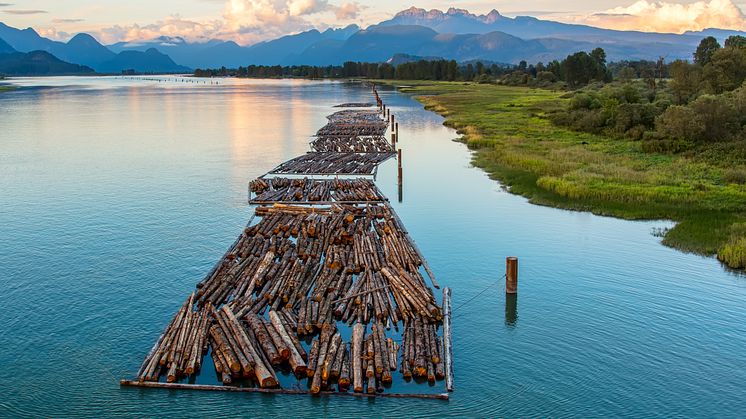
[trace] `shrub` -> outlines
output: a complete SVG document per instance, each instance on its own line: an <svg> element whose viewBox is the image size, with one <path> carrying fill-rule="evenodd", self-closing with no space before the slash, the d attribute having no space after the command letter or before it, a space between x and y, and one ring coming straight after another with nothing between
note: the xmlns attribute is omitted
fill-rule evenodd
<svg viewBox="0 0 746 419"><path fill-rule="evenodd" d="M726 170L724 174L724 180L728 183L742 184L746 184L746 167L739 167L737 168L731 168Z"/></svg>
<svg viewBox="0 0 746 419"><path fill-rule="evenodd" d="M541 82L555 82L556 80L556 76L553 72L547 71L542 71L538 73L537 74L537 80Z"/></svg>
<svg viewBox="0 0 746 419"><path fill-rule="evenodd" d="M625 132L625 136L635 141L643 140L644 135L648 129L645 125L636 125Z"/></svg>
<svg viewBox="0 0 746 419"><path fill-rule="evenodd" d="M692 142L681 139L666 138L658 132L654 131L644 132L642 145L641 147L643 151L650 153L679 153L690 149L694 146Z"/></svg>
<svg viewBox="0 0 746 419"><path fill-rule="evenodd" d="M478 84L488 84L493 83L493 81L492 77L486 74L481 74L483 75L478 76L476 80Z"/></svg>
<svg viewBox="0 0 746 419"><path fill-rule="evenodd" d="M703 136L705 128L704 124L694 110L686 106L675 105L666 109L666 111L655 119L655 123L656 131L664 138L679 140L695 141Z"/></svg>
<svg viewBox="0 0 746 419"><path fill-rule="evenodd" d="M718 259L725 263L732 268L746 268L746 224L742 223L736 223L731 228L731 232L729 240L719 249L717 255Z"/></svg>
<svg viewBox="0 0 746 419"><path fill-rule="evenodd" d="M574 96L571 100L569 106L570 110L577 110L584 109L582 110L597 109L603 105L595 94L583 93L579 93Z"/></svg>

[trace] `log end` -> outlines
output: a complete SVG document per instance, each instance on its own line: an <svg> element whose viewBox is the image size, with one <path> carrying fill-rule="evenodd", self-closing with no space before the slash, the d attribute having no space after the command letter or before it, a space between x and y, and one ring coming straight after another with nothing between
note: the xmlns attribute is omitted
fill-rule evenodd
<svg viewBox="0 0 746 419"><path fill-rule="evenodd" d="M274 377L268 377L263 379L260 383L260 387L265 388L271 388L278 387L279 383L277 381Z"/></svg>
<svg viewBox="0 0 746 419"><path fill-rule="evenodd" d="M392 375L390 372L391 371L384 371L381 376L381 381L384 383L392 383L393 380Z"/></svg>

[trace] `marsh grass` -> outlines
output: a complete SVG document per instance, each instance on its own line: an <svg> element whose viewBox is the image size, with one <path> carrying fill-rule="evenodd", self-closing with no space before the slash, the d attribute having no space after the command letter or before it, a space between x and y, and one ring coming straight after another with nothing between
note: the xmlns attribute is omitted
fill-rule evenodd
<svg viewBox="0 0 746 419"><path fill-rule="evenodd" d="M700 155L674 155L643 152L640 142L578 132L554 125L550 120L551 114L563 110L569 100L565 92L529 88L479 84L438 82L407 82L403 91L411 93L429 109L446 117L445 124L458 130L464 143L474 152L473 163L488 172L492 178L501 182L513 193L527 197L532 203L630 219L672 219L679 223L665 233L663 244L685 251L708 255L718 253L720 259L732 267L744 267L746 258L746 228L737 227L746 217L746 168L732 166L727 159L713 158L713 150Z"/></svg>

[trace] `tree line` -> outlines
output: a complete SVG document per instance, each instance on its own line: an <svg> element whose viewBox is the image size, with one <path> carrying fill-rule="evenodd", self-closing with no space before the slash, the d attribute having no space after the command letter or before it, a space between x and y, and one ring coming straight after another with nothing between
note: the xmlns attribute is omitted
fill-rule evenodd
<svg viewBox="0 0 746 419"><path fill-rule="evenodd" d="M230 69L223 67L216 69L197 69L193 75L200 77L284 78L363 78L397 80L471 81L483 83L490 83L506 79L505 84L527 84L529 79L536 79L548 83L563 82L572 87L577 87L585 85L592 81L611 81L612 73L606 62L606 52L601 48L597 48L590 52L580 52L570 55L563 60L555 60L546 64L542 63L532 64L522 61L518 65L512 64L484 63L480 61L459 63L454 60L417 60L394 65L389 63L354 62L350 61L338 66L310 66L306 65L280 66L251 65Z"/></svg>

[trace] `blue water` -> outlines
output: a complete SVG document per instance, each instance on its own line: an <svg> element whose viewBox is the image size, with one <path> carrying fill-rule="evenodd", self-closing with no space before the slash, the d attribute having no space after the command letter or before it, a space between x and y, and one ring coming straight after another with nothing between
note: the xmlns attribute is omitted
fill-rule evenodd
<svg viewBox="0 0 746 419"><path fill-rule="evenodd" d="M651 231L670 222L632 222L536 206L506 192L470 163L470 155L452 130L442 126L442 118L424 110L413 98L388 90L381 94L399 120L404 169L403 202L397 203L395 160L382 165L377 179L432 266L440 283L454 289L455 390L449 401L325 398L144 390L118 387L118 379L133 377L143 357L185 297L236 237L252 212L245 204L247 181L307 150L309 138L339 102L370 101L369 91L353 84L301 81L222 81L218 86L108 78L15 79L22 89L0 95L0 274L4 285L0 294L0 392L0 416L178 416L356 417L365 416L515 416L743 417L746 406L746 277L724 269L715 259L681 253L662 246ZM521 258L518 300L507 300L500 279L508 255Z"/></svg>

